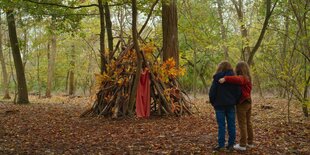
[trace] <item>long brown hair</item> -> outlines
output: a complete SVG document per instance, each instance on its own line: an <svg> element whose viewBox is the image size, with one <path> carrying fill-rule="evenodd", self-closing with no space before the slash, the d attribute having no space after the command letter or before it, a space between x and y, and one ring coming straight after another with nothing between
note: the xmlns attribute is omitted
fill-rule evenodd
<svg viewBox="0 0 310 155"><path fill-rule="evenodd" d="M216 74L220 72L231 70L233 70L232 66L231 65L228 61L221 61L223 62L219 63L215 74Z"/></svg>
<svg viewBox="0 0 310 155"><path fill-rule="evenodd" d="M243 61L240 61L236 66L235 71L237 75L241 75L246 77L247 78L251 81L251 78L250 71L249 67L247 63Z"/></svg>

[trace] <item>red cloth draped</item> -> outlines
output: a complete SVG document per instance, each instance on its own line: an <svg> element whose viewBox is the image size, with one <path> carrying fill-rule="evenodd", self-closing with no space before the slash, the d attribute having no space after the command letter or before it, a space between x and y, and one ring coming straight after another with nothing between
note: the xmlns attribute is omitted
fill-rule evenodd
<svg viewBox="0 0 310 155"><path fill-rule="evenodd" d="M146 68L142 73L140 77L140 78L137 90L136 103L136 113L137 117L139 117L146 118L150 116L150 83L149 72Z"/></svg>

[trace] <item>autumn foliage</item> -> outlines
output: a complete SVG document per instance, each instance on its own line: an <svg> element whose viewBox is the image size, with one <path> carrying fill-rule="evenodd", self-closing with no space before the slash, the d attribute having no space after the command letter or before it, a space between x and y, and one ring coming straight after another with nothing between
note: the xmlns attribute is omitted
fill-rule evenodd
<svg viewBox="0 0 310 155"><path fill-rule="evenodd" d="M96 82L97 92L95 98L96 98L92 107L83 113L82 116L93 115L111 116L115 118L120 116L133 115L135 112L135 105L129 103L129 97L132 92L132 87L137 65L136 64L136 59L137 59L135 51L129 47L122 52L121 52L117 58L107 65L107 71L102 74L96 74ZM175 61L171 58L164 62L163 63L153 55L156 48L151 44L146 44L141 47L141 52L143 56L143 62L145 67L149 68L151 84L151 115L169 115L173 114L178 115L187 114L191 114L191 109L192 105L184 91L182 91L177 81L177 78L185 74L185 69L177 67Z"/></svg>

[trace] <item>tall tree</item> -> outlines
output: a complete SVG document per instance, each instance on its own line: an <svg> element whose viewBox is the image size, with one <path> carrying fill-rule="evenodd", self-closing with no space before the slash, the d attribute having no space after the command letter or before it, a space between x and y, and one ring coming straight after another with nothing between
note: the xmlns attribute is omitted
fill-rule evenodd
<svg viewBox="0 0 310 155"><path fill-rule="evenodd" d="M178 39L178 27L177 22L178 24L177 7L177 0L162 0L162 20L163 40L163 59L164 61L172 57L175 61L177 66L179 65L179 58Z"/></svg>
<svg viewBox="0 0 310 155"><path fill-rule="evenodd" d="M265 17L262 29L261 30L259 37L256 42L252 50L250 49L249 38L248 30L246 26L245 27L244 11L243 0L238 0L238 3L236 0L232 0L236 10L240 25L241 35L243 39L243 43L245 44L244 48L242 49L241 56L241 60L247 61L246 62L250 65L252 65L254 56L260 46L262 42L268 26L269 22L270 19L274 9L277 4L278 0L276 0L276 1L273 6L271 0L265 0L266 8Z"/></svg>
<svg viewBox="0 0 310 155"><path fill-rule="evenodd" d="M133 85L131 91L129 101L129 107L128 111L130 112L134 110L131 109L134 107L136 99L137 89L140 78L140 76L142 68L142 54L141 54L138 42L138 38L137 23L137 5L136 0L132 0L132 33L134 45L134 47L137 57L137 67L136 71Z"/></svg>
<svg viewBox="0 0 310 155"><path fill-rule="evenodd" d="M310 84L310 75L307 76L307 66L310 62L310 38L308 34L309 26L308 22L307 24L309 18L308 18L310 2L309 0L303 1L295 1L289 0L290 5L295 17L297 21L297 24L299 29L297 33L300 38L299 42L300 48L300 52L304 57L304 71L305 69L304 78L305 83L304 88L303 97L302 101L303 105L302 107L304 115L307 117L309 116L308 111L307 102L309 101L308 97L308 93Z"/></svg>
<svg viewBox="0 0 310 155"><path fill-rule="evenodd" d="M98 5L100 17L100 48L99 50L101 62L101 68L100 66L101 73L105 72L106 71L106 67L107 61L105 55L105 42L104 44L105 36L105 24L104 19L105 21L104 8L103 2L102 0L98 0Z"/></svg>
<svg viewBox="0 0 310 155"><path fill-rule="evenodd" d="M217 2L218 8L217 6L219 16L221 31L221 33L222 43L223 41L222 46L224 52L225 60L228 60L229 59L228 48L226 44L227 40L227 36L226 29L224 24L223 11L223 0L217 0Z"/></svg>
<svg viewBox="0 0 310 155"><path fill-rule="evenodd" d="M255 54L258 50L263 40L265 34L267 30L270 19L273 13L274 9L276 6L278 2L278 0L275 1L272 7L272 1L270 0L265 0L266 8L265 12L265 16L262 29L261 29L259 37L256 42L252 50L251 51L251 52L248 59L247 58L247 63L251 65L252 63L253 65L253 59Z"/></svg>
<svg viewBox="0 0 310 155"><path fill-rule="evenodd" d="M0 59L2 71L3 79L3 84L4 90L3 88L4 94L3 100L4 99L10 99L9 91L9 87L8 74L6 68L5 61L2 48L2 35L3 37L2 30L2 21L1 16L2 14L0 10Z"/></svg>
<svg viewBox="0 0 310 155"><path fill-rule="evenodd" d="M233 3L236 10L240 26L240 30L242 38L242 41L244 46L241 52L241 60L246 61L250 53L250 49L249 40L248 30L245 24L244 13L243 2L242 0L238 0L238 3L236 0L232 0Z"/></svg>
<svg viewBox="0 0 310 155"><path fill-rule="evenodd" d="M56 19L54 15L52 18L50 29L51 27L51 38L50 43L51 43L50 47L48 51L48 71L47 82L46 93L46 97L51 97L52 84L54 80L55 65L56 53L56 25L55 21Z"/></svg>
<svg viewBox="0 0 310 155"><path fill-rule="evenodd" d="M108 3L109 2L105 2L104 9L105 7L105 16L106 26L108 41L109 56L109 60L110 62L113 56L113 41L112 26L110 11L110 9Z"/></svg>
<svg viewBox="0 0 310 155"><path fill-rule="evenodd" d="M75 65L75 45L72 45L70 60L69 78L69 95L74 95L75 87L75 79L74 77L75 73L74 75Z"/></svg>
<svg viewBox="0 0 310 155"><path fill-rule="evenodd" d="M17 79L18 90L18 94L17 103L20 104L25 104L29 103L28 97L28 93L25 75L24 68L21 57L16 30L15 19L13 10L9 9L6 12L8 26L10 42L12 50L13 57L14 61Z"/></svg>

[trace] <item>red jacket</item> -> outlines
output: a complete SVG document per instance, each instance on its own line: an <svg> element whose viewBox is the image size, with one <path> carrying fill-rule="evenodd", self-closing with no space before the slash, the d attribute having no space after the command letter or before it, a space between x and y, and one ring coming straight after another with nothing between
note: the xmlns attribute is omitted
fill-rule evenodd
<svg viewBox="0 0 310 155"><path fill-rule="evenodd" d="M251 99L251 94L252 86L251 81L247 78L243 76L225 76L224 79L225 77L225 82L231 83L233 84L237 84L241 86L242 95L239 101L239 103L243 103L245 100L250 99Z"/></svg>

